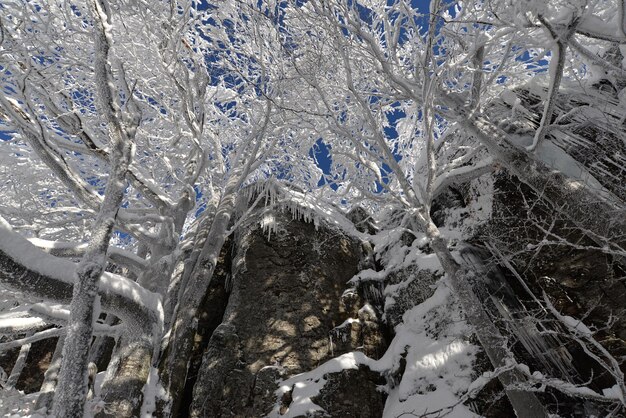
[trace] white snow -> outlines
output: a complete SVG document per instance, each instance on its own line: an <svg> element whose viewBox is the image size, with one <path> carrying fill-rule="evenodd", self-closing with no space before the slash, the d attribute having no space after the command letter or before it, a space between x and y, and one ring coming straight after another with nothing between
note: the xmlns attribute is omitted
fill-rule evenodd
<svg viewBox="0 0 626 418"><path fill-rule="evenodd" d="M617 384L612 387L603 389L603 395L608 398L616 399L622 402L623 403L625 402L624 395L618 385Z"/></svg>
<svg viewBox="0 0 626 418"><path fill-rule="evenodd" d="M33 271L62 282L73 284L77 265L70 261L59 258L46 253L37 248L25 238L14 232L8 223L0 216L0 250L17 262ZM153 313L156 319L162 321L163 313L160 295L151 292L136 283L116 274L104 272L99 281L99 287L102 293L108 292L123 296L133 303L144 308Z"/></svg>
<svg viewBox="0 0 626 418"><path fill-rule="evenodd" d="M140 418L151 418L156 409L156 403L157 395L159 391L159 383L158 369L154 367L151 367L148 379L143 389L144 398L140 414Z"/></svg>
<svg viewBox="0 0 626 418"><path fill-rule="evenodd" d="M55 241L36 238L28 238L28 241L37 247L46 251L47 253L55 250L63 252L63 251L74 252L78 255L84 253L87 249L88 243L78 243L62 241ZM108 249L108 255L117 255L122 256L125 260L130 261L137 266L143 267L147 266L146 260L138 256L131 252L118 247L110 246Z"/></svg>
<svg viewBox="0 0 626 418"><path fill-rule="evenodd" d="M420 238L416 238L410 246L401 245L400 237L406 230L402 228L396 228L378 236L374 236L373 239L377 256L384 260L385 270L377 271L370 269L364 270L356 274L349 282L354 283L361 281L383 281L390 273L416 266L421 270L428 270L433 272L437 272L442 270L441 266L435 254L427 254L421 251L422 242ZM406 284L393 285L394 286L406 286Z"/></svg>
<svg viewBox="0 0 626 418"><path fill-rule="evenodd" d="M38 411L34 409L39 392L29 394L25 394L21 391L14 389L2 389L0 400L0 416L6 418L46 418L41 410Z"/></svg>
<svg viewBox="0 0 626 418"><path fill-rule="evenodd" d="M589 33L597 36L606 37L604 38L625 41L624 37L620 30L619 25L614 20L606 21L597 16L590 14L586 14L578 24L578 30L584 33Z"/></svg>
<svg viewBox="0 0 626 418"><path fill-rule="evenodd" d="M38 238L28 238L28 241L34 245L39 248L51 250L53 249L66 250L84 251L87 247L87 243L73 243L69 242L57 241L46 240Z"/></svg>
<svg viewBox="0 0 626 418"><path fill-rule="evenodd" d="M285 415L279 415L280 403L276 404L273 410L268 416L272 418L304 416L323 409L312 401L324 386L327 374L349 369L356 369L361 365L382 373L397 371L402 357L406 358L406 366L399 385L388 389L388 395L383 418L394 418L406 413L418 415L441 410L450 417L465 418L477 416L461 403L461 398L471 386L472 365L477 348L467 341L470 331L450 297L450 292L442 280L434 295L405 314L403 323L396 328L396 335L384 356L378 360L370 359L360 352L347 353L330 360L312 371L294 376L281 382L276 394L277 399L281 399L284 394L291 391L293 401ZM429 329L433 324L440 324L439 330Z"/></svg>
<svg viewBox="0 0 626 418"><path fill-rule="evenodd" d="M372 318L372 319L377 317L374 309L369 303L366 303L359 309L358 313L359 317L365 316L366 317Z"/></svg>
<svg viewBox="0 0 626 418"><path fill-rule="evenodd" d="M325 375L331 373L335 373L345 370L358 368L359 364L367 364L373 361L360 352L350 352L334 358L330 360L313 370L309 372L297 375L281 382L279 389L275 392L278 399L282 399L282 395L292 390L292 402L286 414L280 415L280 405L277 404L270 414L268 414L268 418L278 418L280 417L289 418L301 416L306 416L317 411L324 411L321 407L312 402L312 398L318 395L326 382Z"/></svg>
<svg viewBox="0 0 626 418"><path fill-rule="evenodd" d="M405 313L403 322L396 329L396 335L389 350L379 362L396 368L399 357L406 348L406 367L400 384L390 390L385 409L383 418L394 418L406 412L418 416L440 410L444 416L464 418L477 416L460 402L460 397L467 392L471 384L472 366L477 348L467 341L471 332L458 311L455 303L451 299L449 290L441 281L439 287L429 299ZM429 329L439 324L441 329Z"/></svg>
<svg viewBox="0 0 626 418"><path fill-rule="evenodd" d="M561 315L559 319L564 322L572 329L578 332L583 335L589 336L593 335L592 331L580 320L574 318L570 316L565 315Z"/></svg>
<svg viewBox="0 0 626 418"><path fill-rule="evenodd" d="M44 324L41 318L33 317L7 317L3 318L0 318L0 330L5 330L10 329L13 331L18 331L22 329L29 329Z"/></svg>
<svg viewBox="0 0 626 418"><path fill-rule="evenodd" d="M562 173L567 177L571 179L570 183L570 187L577 187L576 183L581 182L597 192L599 195L610 196L610 192L607 191L598 180L593 177L582 165L557 145L550 141L542 141L538 146L535 152L535 156L549 167ZM521 147L527 147L532 139L527 137L521 136L510 135L509 138L515 141L515 145Z"/></svg>

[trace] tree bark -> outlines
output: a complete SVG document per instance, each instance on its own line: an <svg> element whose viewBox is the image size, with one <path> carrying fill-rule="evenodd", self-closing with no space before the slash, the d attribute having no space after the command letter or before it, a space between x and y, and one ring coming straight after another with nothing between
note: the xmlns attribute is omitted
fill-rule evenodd
<svg viewBox="0 0 626 418"><path fill-rule="evenodd" d="M178 300L179 305L172 326L172 335L162 376L163 384L167 391L169 405L161 407L161 413L167 416L177 416L180 406L181 395L186 381L188 364L188 360L192 350L196 326L198 309L209 286L218 258L227 236L227 231L235 206L238 188L241 182L241 176L233 175L229 180L216 210L208 235L196 262L188 267L192 269L187 281L183 278Z"/></svg>
<svg viewBox="0 0 626 418"><path fill-rule="evenodd" d="M420 221L425 225L425 232L431 240L431 246L446 273L454 295L458 300L469 323L474 327L474 331L495 369L503 369L510 368L516 364L512 355L506 348L507 341L482 307L482 303L472 289L471 278L475 274L470 268L459 265L453 257L448 248L446 240L440 236L438 229L427 217L420 217ZM519 418L539 418L548 416L546 411L534 393L520 387L528 381L520 372L513 368L504 371L498 376L516 413Z"/></svg>

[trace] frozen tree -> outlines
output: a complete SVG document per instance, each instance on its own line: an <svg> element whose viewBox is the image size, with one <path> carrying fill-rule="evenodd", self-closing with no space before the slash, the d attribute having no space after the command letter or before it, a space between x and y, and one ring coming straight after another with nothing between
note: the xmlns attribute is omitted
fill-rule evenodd
<svg viewBox="0 0 626 418"><path fill-rule="evenodd" d="M501 166L551 202L566 202L558 210L602 246L610 248L616 256L624 253L624 239L623 209L622 186L616 186L617 192L605 189L584 164L573 160L555 139L556 133L570 136L577 126L565 124L569 117L583 111L589 116L614 100L609 95L598 95L593 104L564 111L560 90L565 79L581 83L589 89L599 79L622 80L622 66L590 53L588 48L598 48L597 41L623 42L619 9L609 2L557 2L553 3L471 2L455 5L432 0L429 10L419 10L407 2L397 1L390 4L311 1L288 9L286 23L298 46L292 56L293 68L309 86L305 106L327 116L309 134L323 138L330 150L332 170L325 180L339 189L337 194L353 203L365 201L379 208L390 204L406 213L401 223L418 236L424 234L441 262L457 298L494 366L501 369L512 363L511 355L504 350L505 340L483 309L470 284L478 272L456 261L449 249L450 243L429 217L434 199L451 185L470 181ZM546 413L531 393L517 390L527 378L518 369L500 374L518 416L539 416ZM528 119L539 117L531 137L504 129L491 118L503 116L499 113L489 113L504 100ZM548 82L541 111L525 109L515 92L523 96L523 87L532 76L539 77L546 70ZM623 135L619 117L612 118L611 127ZM618 154L614 161L623 165ZM608 27L599 32L600 23Z"/></svg>
<svg viewBox="0 0 626 418"><path fill-rule="evenodd" d="M513 367L502 335L482 308L470 284L476 272L453 257L454 243L431 219L432 204L451 185L465 183L502 167L551 202L567 202L558 210L611 254L624 254L626 231L623 188L623 154L613 153L606 160L618 166L612 181L601 180L597 163L567 157L567 144L581 143L579 130L600 119L614 138L623 138L624 71L621 52L626 41L624 3L607 1L451 2L432 0L426 10L404 0L387 1L225 2L91 0L87 2L5 0L0 7L0 193L1 197L0 282L22 304L24 320L5 333L29 336L2 344L7 349L66 334L53 411L58 416L79 416L86 401L88 363L98 352L90 337L112 335L118 340L102 386L103 416L134 416L140 411L145 382L158 379L164 390L159 403L145 399L162 416L175 416L180 410L200 304L208 288L225 240L250 211L237 205L259 204L264 193L243 194L253 182L260 188L273 176L319 198L317 209L326 203L400 209L402 227L426 239L437 255L460 302L520 416L545 416L543 406L522 385L532 377ZM328 147L333 164L324 174L313 160L315 147ZM332 188L316 189L319 177ZM548 82L530 83L533 76Z"/></svg>
<svg viewBox="0 0 626 418"><path fill-rule="evenodd" d="M68 325L62 315L52 322L68 332L53 413L61 416L77 416L85 401L89 342L101 310L122 320L120 340L102 389L107 414L119 416L136 414L141 403L141 391L152 365L162 356L164 386L176 402L184 383L196 309L208 285L220 251L233 220L236 198L244 185L285 170L286 150L298 146L280 100L291 81L283 80L279 66L267 66L281 50L271 46L277 29L266 17L271 9L225 5L221 8L184 3L136 3L95 1L86 3L7 2L0 7L2 88L3 170L8 174L2 188L7 202L1 213L16 229L31 237L30 245L7 227L3 237L3 283L13 290L28 290L33 297L64 304L69 302L63 283L73 283L54 265L60 265L53 256L45 256L50 267L42 270L42 255L32 244L52 254L80 259L78 267L63 260L67 273L77 271ZM112 293L127 300L128 309L149 309L151 319L139 326L106 303L103 296ZM113 282L102 275L104 268L113 268L137 282L121 288L143 290L131 294L119 290L120 275ZM49 285L33 288L15 272L49 280ZM16 242L28 250L31 260L10 250ZM113 240L125 248L111 246Z"/></svg>

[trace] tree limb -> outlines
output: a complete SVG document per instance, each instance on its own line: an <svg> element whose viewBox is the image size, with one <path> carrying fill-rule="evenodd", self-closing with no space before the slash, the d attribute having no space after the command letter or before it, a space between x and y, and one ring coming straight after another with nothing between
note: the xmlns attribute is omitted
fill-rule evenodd
<svg viewBox="0 0 626 418"><path fill-rule="evenodd" d="M75 272L77 265L69 261L55 257L40 250L12 230L8 223L0 216L0 283L16 292L55 303L68 304L71 298ZM105 272L98 281L99 291L103 310L114 314L122 319L125 325L136 332L152 334L154 326L160 322L162 313L161 301L159 296L144 289L132 281L113 273Z"/></svg>

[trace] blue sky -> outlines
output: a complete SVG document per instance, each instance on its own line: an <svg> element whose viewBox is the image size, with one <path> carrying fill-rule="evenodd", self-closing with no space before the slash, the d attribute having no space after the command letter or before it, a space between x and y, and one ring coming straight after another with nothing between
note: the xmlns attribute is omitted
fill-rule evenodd
<svg viewBox="0 0 626 418"><path fill-rule="evenodd" d="M327 177L331 174L332 152L321 138L309 151L309 157L314 158L318 166ZM388 113L389 127L384 128L385 135L391 139L398 137L395 128L397 121L406 116L402 111ZM419 21L426 31L428 25L428 15L430 4L430 0L412 0L410 4L425 16ZM526 51L517 58L518 60L531 63L534 58L529 51ZM544 66L549 62L543 59L536 62L537 67L532 71L545 71ZM0 128L0 140L7 140L12 136L7 132L3 132ZM448 4L451 11L454 9L455 2L443 0ZM383 177L388 173L389 168L382 165ZM322 176L317 184L320 186L324 185L326 181ZM202 0L200 9L208 7L208 3ZM363 18L367 19L367 11L363 9ZM330 187L336 189L337 185L331 183ZM207 57L207 61L211 63L211 57ZM260 0L259 5L263 3ZM200 198L201 194L196 197Z"/></svg>

